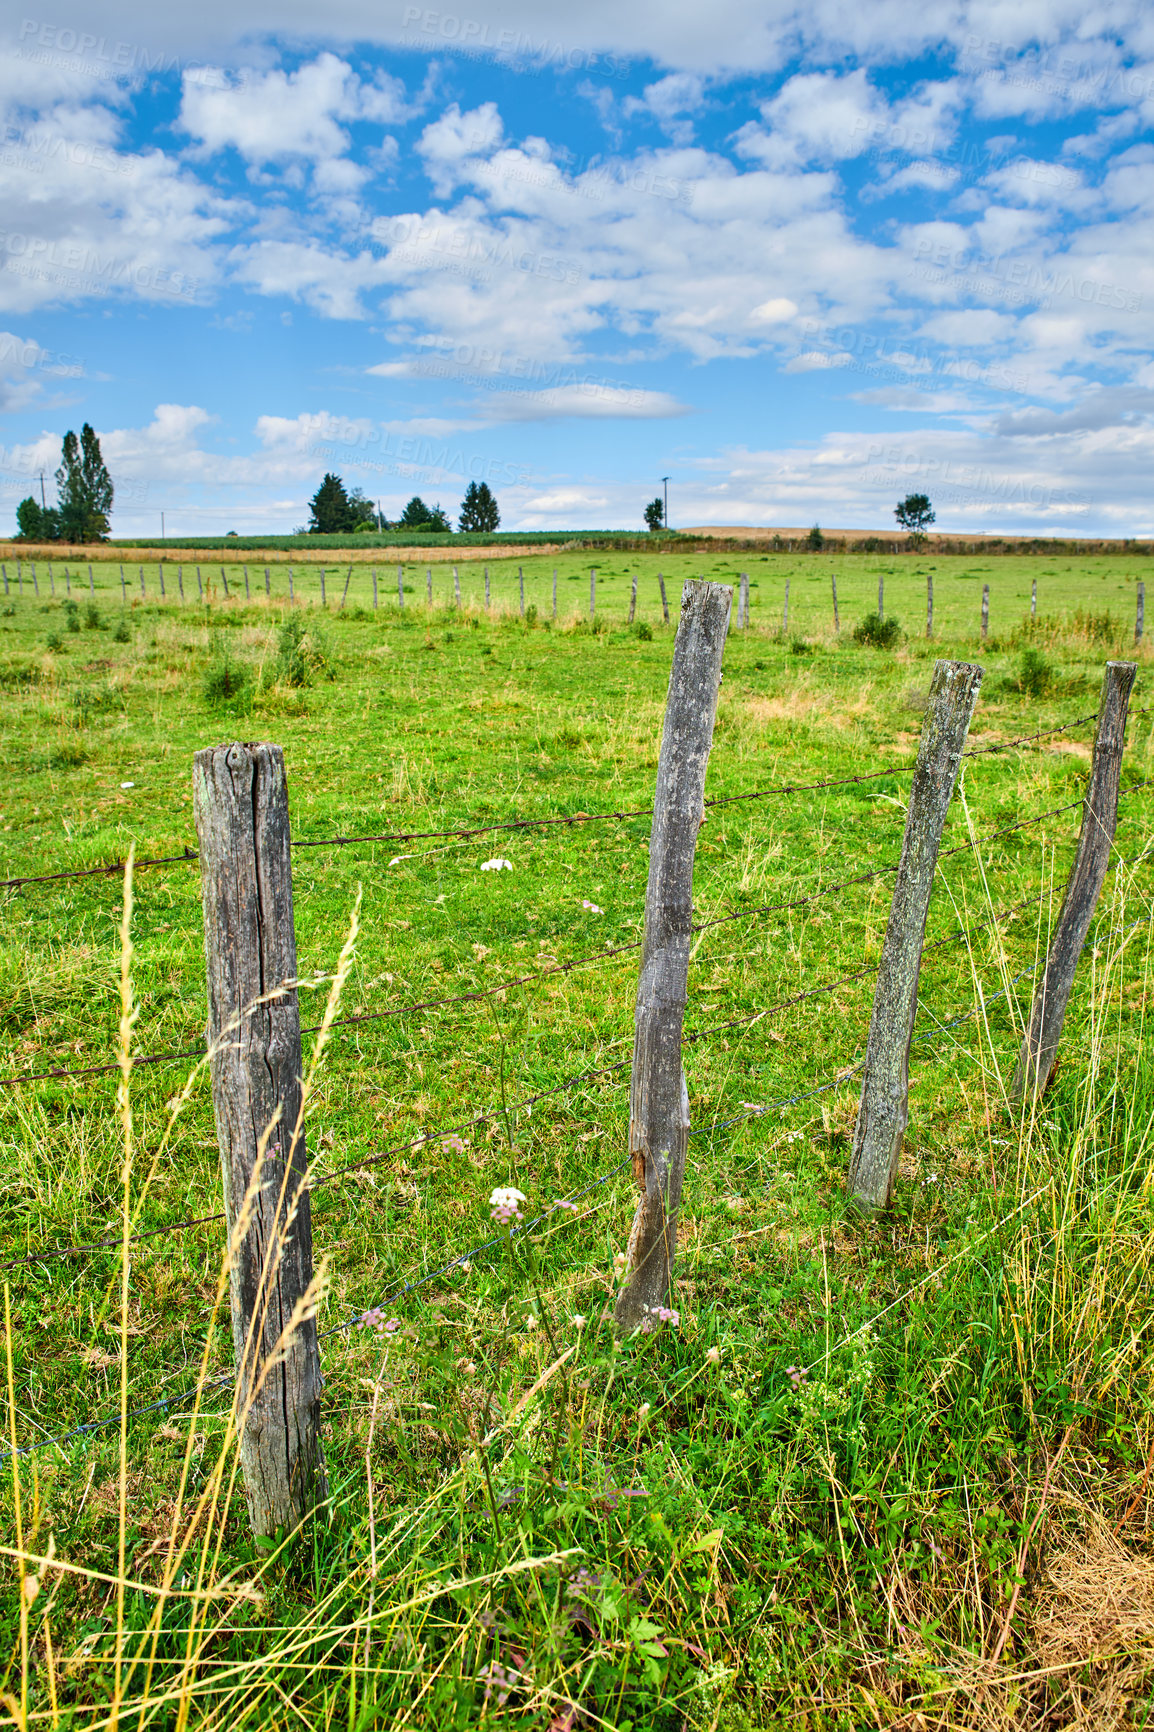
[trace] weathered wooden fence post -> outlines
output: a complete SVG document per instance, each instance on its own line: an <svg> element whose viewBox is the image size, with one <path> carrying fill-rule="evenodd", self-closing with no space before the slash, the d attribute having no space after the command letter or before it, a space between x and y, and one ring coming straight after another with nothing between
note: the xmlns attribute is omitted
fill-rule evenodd
<svg viewBox="0 0 1154 1732"><path fill-rule="evenodd" d="M403 566L398 565L397 570L398 603L399 609L403 611L404 605Z"/></svg>
<svg viewBox="0 0 1154 1732"><path fill-rule="evenodd" d="M790 593L790 580L788 577L785 582L782 629L783 636L788 633Z"/></svg>
<svg viewBox="0 0 1154 1732"><path fill-rule="evenodd" d="M294 584L294 577L293 570L290 566L288 569L289 601L290 607L295 605ZM199 566L198 568L198 583L199 581Z"/></svg>
<svg viewBox="0 0 1154 1732"><path fill-rule="evenodd" d="M244 577L246 602L251 600L250 578L247 563L243 567L243 573Z"/></svg>
<svg viewBox="0 0 1154 1732"><path fill-rule="evenodd" d="M163 562L158 562L158 576L160 595L162 601L166 600L166 592L164 576Z"/></svg>
<svg viewBox="0 0 1154 1732"><path fill-rule="evenodd" d="M485 606L487 611L490 610L490 576L487 564L484 569Z"/></svg>
<svg viewBox="0 0 1154 1732"><path fill-rule="evenodd" d="M128 607L128 586L124 580L124 566L120 567L120 600L123 607ZM8 592L8 575L5 571L4 578L4 592L6 596ZM197 566L197 572L201 568Z"/></svg>
<svg viewBox="0 0 1154 1732"><path fill-rule="evenodd" d="M670 620L666 589L663 574L659 571L658 576L659 588L663 611L664 623L668 624Z"/></svg>
<svg viewBox="0 0 1154 1732"><path fill-rule="evenodd" d="M323 566L320 569L320 579L321 601L322 609L327 608L326 585L325 570Z"/></svg>
<svg viewBox="0 0 1154 1732"><path fill-rule="evenodd" d="M1037 989L1009 1096L1015 1103L1027 1095L1035 1099L1044 1093L1054 1069L1064 1020L1078 962L1106 874L1116 825L1120 775L1129 698L1136 672L1136 663L1106 662L1090 773L1084 799L1081 829L1071 873L1041 979Z"/></svg>
<svg viewBox="0 0 1154 1732"><path fill-rule="evenodd" d="M840 634L840 627L837 592L836 576L836 572L831 572L831 580L833 611L835 634Z"/></svg>
<svg viewBox="0 0 1154 1732"><path fill-rule="evenodd" d="M178 589L180 601L184 602L183 577L183 569L182 565L178 565Z"/></svg>
<svg viewBox="0 0 1154 1732"><path fill-rule="evenodd" d="M146 599L146 583L143 565L139 566L139 578L141 594L142 599Z"/></svg>
<svg viewBox="0 0 1154 1732"><path fill-rule="evenodd" d="M557 589L558 579L557 568L553 568L552 575L552 617L554 622L556 622L557 616Z"/></svg>
<svg viewBox="0 0 1154 1732"><path fill-rule="evenodd" d="M878 602L877 611L879 620L884 618L884 574L879 572L878 587Z"/></svg>
<svg viewBox="0 0 1154 1732"><path fill-rule="evenodd" d="M987 639L988 635L989 611L989 583L983 586L981 613L981 638L984 643Z"/></svg>
<svg viewBox="0 0 1154 1732"><path fill-rule="evenodd" d="M304 1303L312 1278L311 1222L305 1139L301 1123L302 1063L298 993L276 988L297 978L287 787L282 750L273 744L231 745L196 752L193 771L194 811L200 851L209 1008L208 1027L214 1113L221 1152L227 1229L233 1248L230 1276L240 1454L252 1526L263 1537L296 1525L327 1493L319 1429L321 1378L315 1319Z"/></svg>
<svg viewBox="0 0 1154 1732"><path fill-rule="evenodd" d="M1138 582L1137 587L1136 616L1135 635L1134 640L1136 644L1141 642L1144 629L1144 610L1145 588L1144 582Z"/></svg>
<svg viewBox="0 0 1154 1732"><path fill-rule="evenodd" d="M94 586L93 567L91 563L89 563L88 568L90 594L94 599Z"/></svg>
<svg viewBox="0 0 1154 1732"><path fill-rule="evenodd" d="M264 568L264 577L266 598L271 597L270 576L270 571L267 565Z"/></svg>
<svg viewBox="0 0 1154 1732"><path fill-rule="evenodd" d="M851 1203L867 1214L885 1208L891 1200L908 1114L908 1063L917 1005L917 988L926 921L941 837L983 671L972 664L939 660L935 665L908 806L908 812L890 915L882 950L866 1049L865 1072L849 1168L848 1187Z"/></svg>
<svg viewBox="0 0 1154 1732"><path fill-rule="evenodd" d="M1031 602L1031 618L1036 617L1037 607L1037 577L1035 576L1032 581Z"/></svg>
<svg viewBox="0 0 1154 1732"><path fill-rule="evenodd" d="M338 611L342 611L345 605L349 586L353 569L353 565L350 563L344 586Z"/></svg>
<svg viewBox="0 0 1154 1732"><path fill-rule="evenodd" d="M615 1322L623 1331L656 1322L655 1309L668 1304L689 1128L688 1095L683 1071L681 1041L692 930L692 874L697 835L702 818L705 776L713 735L722 659L732 602L732 587L694 579L685 584L672 664L656 783L643 942L636 1000L629 1139L634 1175L642 1192L629 1235L626 1279L616 1298Z"/></svg>
<svg viewBox="0 0 1154 1732"><path fill-rule="evenodd" d="M926 638L931 640L933 633L933 576L930 572L927 576L927 603L926 626Z"/></svg>
<svg viewBox="0 0 1154 1732"><path fill-rule="evenodd" d="M519 607L520 615L524 618L525 610L525 601L524 584L523 567L519 566L518 570L519 576Z"/></svg>
<svg viewBox="0 0 1154 1732"><path fill-rule="evenodd" d="M454 564L453 569L454 597L456 608L459 610L461 606L461 594L458 567Z"/></svg>
<svg viewBox="0 0 1154 1732"><path fill-rule="evenodd" d="M198 590L198 600L204 601L204 591L200 565L196 565L196 571ZM290 572L290 600L291 598L291 570Z"/></svg>
<svg viewBox="0 0 1154 1732"><path fill-rule="evenodd" d="M220 567L225 598L230 600L230 592L228 584L227 575L224 565ZM323 589L323 572L322 574L322 591Z"/></svg>
<svg viewBox="0 0 1154 1732"><path fill-rule="evenodd" d="M427 570L427 606L431 609L433 604L432 583L432 570L430 566Z"/></svg>
<svg viewBox="0 0 1154 1732"><path fill-rule="evenodd" d="M591 624L595 617L596 593L596 568L590 568L590 586L589 617Z"/></svg>
<svg viewBox="0 0 1154 1732"><path fill-rule="evenodd" d="M637 595L638 581L638 575L635 569L632 575L631 595L628 618L628 624L632 625L635 620Z"/></svg>
<svg viewBox="0 0 1154 1732"><path fill-rule="evenodd" d="M740 575L740 599L739 603L740 623L742 630L747 629L749 624L749 574L743 571Z"/></svg>
<svg viewBox="0 0 1154 1732"><path fill-rule="evenodd" d="M376 569L373 567L372 574L373 611L377 611L379 606L378 587L378 577Z"/></svg>

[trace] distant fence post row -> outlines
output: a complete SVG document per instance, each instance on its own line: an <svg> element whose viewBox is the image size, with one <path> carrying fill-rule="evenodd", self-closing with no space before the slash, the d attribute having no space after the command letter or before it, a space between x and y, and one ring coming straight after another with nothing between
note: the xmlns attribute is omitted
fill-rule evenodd
<svg viewBox="0 0 1154 1732"><path fill-rule="evenodd" d="M741 573L735 624L739 630L749 627L749 574ZM1145 582L1137 582L1134 644L1141 644L1144 634ZM982 591L980 633L983 642L989 638L990 584L985 583ZM934 602L933 573L927 573L926 639L933 638ZM835 635L841 635L836 571L831 572L832 610ZM663 573L657 572L664 622L671 622ZM596 568L590 570L589 619L594 621L596 605ZM524 566L518 566L519 614L526 615ZM459 609L463 604L458 566L452 566L454 605ZM635 623L638 579L633 571L628 623ZM785 579L782 635L788 633L790 578ZM375 567L370 570L373 611L379 610L378 571ZM884 575L879 575L877 612L879 620L884 618ZM485 610L491 612L491 589L489 567L484 567ZM433 607L433 570L429 566L426 576L426 605ZM322 607L327 607L326 568L318 567ZM552 569L552 619L557 620L557 568ZM404 609L403 565L397 568L398 608ZM348 567L338 611L345 606L354 567ZM1030 618L1037 618L1037 577L1031 584ZM294 569L287 567L289 605L295 605ZM166 600L163 562L157 565L160 600ZM119 567L122 601L127 606L127 581L123 565ZM205 591L199 564L196 568L198 599L205 601ZM246 600L252 600L248 566L242 566ZM182 564L177 566L177 583L181 602L185 599ZM231 599L226 569L222 564L220 572L225 599ZM28 562L35 595L40 596L35 562ZM138 567L142 600L147 598L145 567ZM17 561L18 594L23 594L23 562ZM271 599L270 570L264 566L265 597ZM11 593L6 562L1 569L5 594ZM90 594L95 597L93 566L88 564ZM50 592L55 597L55 577L49 563ZM71 595L70 574L65 566L66 595Z"/></svg>
<svg viewBox="0 0 1154 1732"><path fill-rule="evenodd" d="M198 752L193 762L194 807L200 850L209 1012L207 1032L227 1224L240 1451L252 1528L266 1536L296 1525L327 1493L319 1429L321 1376L315 1319L300 1023L296 971L287 784L283 753L277 745L231 745ZM639 1197L628 1239L626 1273L615 1302L615 1326L627 1330L659 1322L672 1298L678 1221L690 1124L682 1038L693 924L693 871L733 588L700 580L686 582L673 652L656 783L635 1020L628 1143ZM873 1003L847 1186L853 1205L870 1215L890 1203L909 1111L909 1061L927 916L940 844L983 671L977 665L941 660L934 667ZM1111 661L1106 668L1079 842L1062 910L1035 998L1012 1095L1035 1101L1050 1079L1076 966L1103 883L1115 828L1127 708L1136 665Z"/></svg>

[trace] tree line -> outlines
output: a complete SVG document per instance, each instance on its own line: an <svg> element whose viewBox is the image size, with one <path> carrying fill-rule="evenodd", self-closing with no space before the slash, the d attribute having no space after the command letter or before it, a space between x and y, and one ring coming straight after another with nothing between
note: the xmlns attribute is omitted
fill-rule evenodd
<svg viewBox="0 0 1154 1732"><path fill-rule="evenodd" d="M336 535L404 530L425 533L450 533L453 525L441 504L429 505L416 495L407 503L398 519L390 523L376 504L358 487L348 490L339 474L327 472L310 502L310 521L300 533ZM458 530L468 533L489 533L499 528L500 516L497 500L486 482L469 484L459 510Z"/></svg>

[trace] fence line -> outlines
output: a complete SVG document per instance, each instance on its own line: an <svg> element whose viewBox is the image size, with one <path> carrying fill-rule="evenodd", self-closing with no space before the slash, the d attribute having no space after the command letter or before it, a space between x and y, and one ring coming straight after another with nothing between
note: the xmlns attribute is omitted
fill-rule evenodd
<svg viewBox="0 0 1154 1732"><path fill-rule="evenodd" d="M624 1070L632 1061L628 1058L585 1071L505 1107L493 1108L455 1126L420 1133L417 1137L370 1154L315 1178L310 1175L310 1187L314 1191L337 1180L433 1142L443 1142L505 1116L519 1114L543 1101L593 1080ZM766 1007L684 1034L681 1043L687 1047L730 1028L750 1025L809 1000L829 994L877 971L872 963L815 988L808 988ZM923 955L968 939L1001 920L1058 893L1055 885L1048 885L1039 892L924 946ZM120 1234L111 1238L48 1249L0 1264L0 1272L80 1254L118 1247L124 1242ZM129 1235L128 1243L132 1244L224 1220L223 1210L207 1215L185 1219ZM1143 862L1149 856L1144 852L1126 859L1119 857L1111 862L1111 868ZM791 1099L802 1099L837 1085L840 1078ZM1000 991L984 1002L992 1003L1004 994ZM846 1075L858 1074L860 1065Z"/></svg>
<svg viewBox="0 0 1154 1732"><path fill-rule="evenodd" d="M641 949L642 940L634 940L499 983L490 988L476 989L438 999L424 1000L376 1011L360 1011L332 1021L330 1027L346 1027L484 999L513 988L572 971L580 967ZM742 920L801 907L839 891L895 873L899 866L895 863L846 878L801 897L726 914L691 926L694 933ZM0 1088L44 1080L59 1080L111 1073L120 1069L120 1060L92 1066L54 1069L38 1073L20 1073L0 1078ZM939 859L973 850L982 844L1019 829L1029 827L1081 804L1081 797L942 851ZM131 1057L132 1067L164 1063L204 1055L202 1046ZM1119 792L1133 793L1149 785L1150 777ZM302 1026L302 1033L317 1032L321 1024Z"/></svg>
<svg viewBox="0 0 1154 1732"><path fill-rule="evenodd" d="M291 839L293 849L327 849L369 844L393 844L422 840L468 840L487 834L517 830L652 818L653 808L644 808L505 821L491 825L418 832L368 833L315 839ZM744 794L718 797L704 801L705 810L805 792L860 785L883 778L912 772L913 764L891 765L873 772L800 784L785 784ZM0 890L122 873L127 863L123 860L108 865L0 880ZM967 751L962 757L977 757L1011 750L1097 720L1092 714L1006 742ZM134 872L151 867L198 862L199 852L186 846L182 853L134 860ZM1143 716L1147 711L1132 711Z"/></svg>
<svg viewBox="0 0 1154 1732"><path fill-rule="evenodd" d="M368 1307L317 1335L318 1343L358 1326L375 1327L386 1305L394 1306L402 1299L505 1241L507 1236L503 1232L459 1254L418 1279L402 1283L377 1306ZM690 1131L690 1136L707 1134L754 1117L760 1117L838 1087L860 1073L865 1058L818 1087L762 1105L743 1114ZM121 1422L119 1411L103 1419L89 1422L16 1449L0 1449L0 1463L15 1455L24 1456L106 1429ZM530 1220L512 1229L513 1236L521 1237L557 1211L570 1212L578 1198L606 1183L632 1163L628 1156L566 1198L557 1200ZM179 1404L208 1391L233 1385L233 1373L224 1373L128 1412L124 1419L131 1421ZM836 1351L939 1275L942 1269L974 1247L964 1246L945 1264L939 1265L828 1351ZM1046 1188L1041 1187L987 1232L979 1243L1007 1224ZM971 1010L941 1026L937 1032L915 1037L927 1043L939 1037L941 1033L978 1014ZM1037 963L983 1001L984 1006L993 1003L1037 967ZM811 1371L828 1357L826 1352L804 1370ZM1153 915L1132 924L1129 931L1154 919Z"/></svg>

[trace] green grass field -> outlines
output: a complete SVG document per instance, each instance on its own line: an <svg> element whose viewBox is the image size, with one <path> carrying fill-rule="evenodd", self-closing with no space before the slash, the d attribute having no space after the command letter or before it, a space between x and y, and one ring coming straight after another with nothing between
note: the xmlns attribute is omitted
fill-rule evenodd
<svg viewBox="0 0 1154 1732"><path fill-rule="evenodd" d="M1 1698L16 1725L617 1728L735 1732L764 1727L1143 1725L1154 1674L1152 1077L1144 1044L1150 968L1150 790L1122 797L1116 852L1066 1023L1060 1072L1034 1123L1011 1119L1004 1094L1076 837L1093 723L966 764L943 847L1005 832L942 861L926 940L970 935L926 953L911 1075L911 1114L895 1210L869 1226L847 1217L843 1189L873 978L753 1020L758 1011L877 962L893 880L880 877L783 912L755 913L898 859L906 787L934 655L981 659L986 669L970 744L985 747L1094 714L1105 658L1131 654L1138 561L934 560L936 639L924 640L926 564L919 559L670 558L663 568L674 622L683 577L751 575L751 629L729 640L707 795L713 798L896 767L882 779L719 807L698 841L695 918L745 914L698 937L689 980L686 1062L692 1113L675 1327L618 1343L606 1321L634 1203L626 1155L628 1068L519 1104L630 1055L637 954L601 955L641 936L649 826L645 816L464 839L361 843L293 855L303 1021L319 1023L359 887L360 930L339 1013L375 1012L538 975L507 994L338 1028L322 1059L308 1125L315 1253L328 1272L322 1331L381 1305L399 1330L340 1329L322 1343L331 1510L271 1553L249 1538L223 1374L232 1363L219 1222L140 1243L121 1306L124 1138L112 1074L0 1088L0 1261L101 1238L112 1247L9 1269L7 1433L20 1449L117 1414L123 1369L129 1410L182 1396L129 1422L24 1453L2 1465L6 1543L32 1561L8 1563ZM425 607L425 569L382 566L375 612L369 566L337 566L294 568L295 609L281 564L212 575L207 605L132 564L125 608L116 567L53 564L0 602L0 868L8 879L193 848L191 754L230 737L284 746L295 840L431 830L649 806L674 632L663 623L654 559L632 554L600 566L592 630L587 565L558 558L493 562L487 615L481 564L434 568L434 609ZM0 977L4 1077L116 1060L124 883L115 875L8 889ZM135 1070L129 1210L138 1231L219 1210L221 1185L207 1076L190 1059ZM139 870L132 916L138 1052L197 1047L207 1014L197 866ZM440 1271L493 1236L489 1192L513 1184L534 1214L581 1191L578 1206ZM1150 661L1140 652L1123 785L1151 774ZM910 634L890 652L855 643L851 630L878 601ZM991 583L990 640L976 638L982 583ZM837 573L842 632L833 636L830 570ZM625 625L634 570L640 630Z"/></svg>

